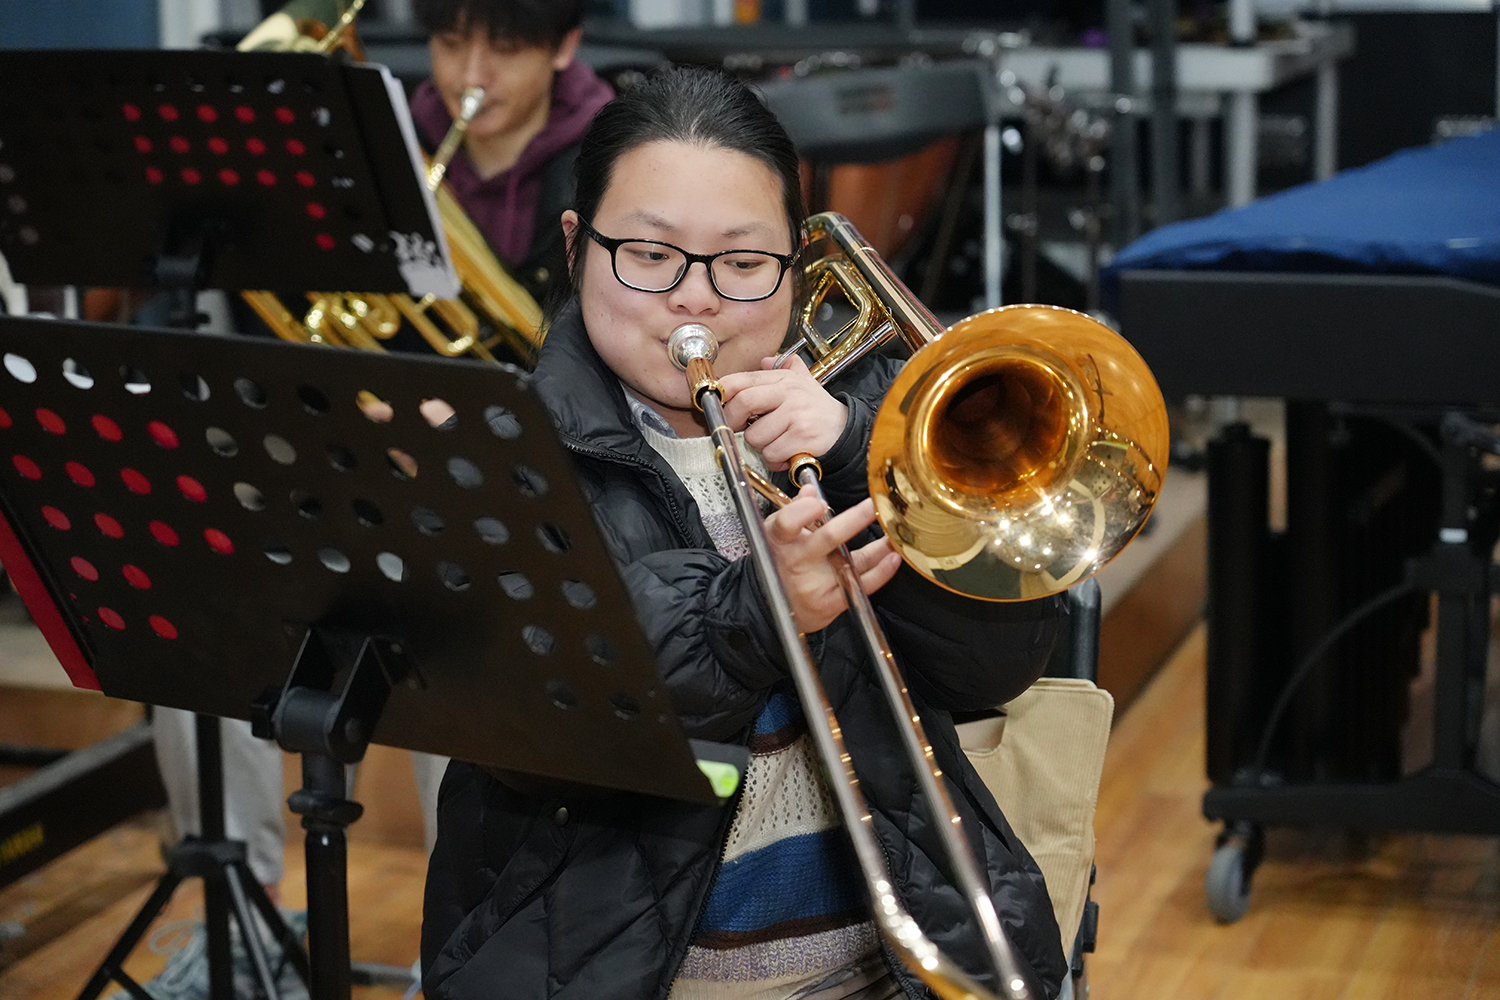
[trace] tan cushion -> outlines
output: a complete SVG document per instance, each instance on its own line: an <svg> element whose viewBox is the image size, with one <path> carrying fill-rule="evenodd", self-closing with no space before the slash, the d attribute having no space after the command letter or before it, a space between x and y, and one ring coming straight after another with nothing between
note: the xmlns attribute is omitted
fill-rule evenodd
<svg viewBox="0 0 1500 1000"><path fill-rule="evenodd" d="M1044 874L1062 937L1064 953L1069 955L1087 898L1095 845L1093 822L1102 768L1112 719L1113 697L1088 680L1044 677L1005 707L1003 717L959 725L960 744Z"/></svg>

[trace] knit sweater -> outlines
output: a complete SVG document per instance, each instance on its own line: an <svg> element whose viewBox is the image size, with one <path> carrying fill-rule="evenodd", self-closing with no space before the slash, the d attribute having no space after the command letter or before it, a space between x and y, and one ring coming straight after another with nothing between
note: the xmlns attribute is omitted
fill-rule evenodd
<svg viewBox="0 0 1500 1000"><path fill-rule="evenodd" d="M714 885L669 1000L758 1000L783 997L823 981L831 971L847 968L876 951L877 939L851 849L809 740L805 720L790 682L777 685L757 720L748 746L753 756ZM646 439L668 462L696 500L701 517L720 553L733 559L749 550L710 437L679 438L665 434L634 401L632 406ZM760 456L737 436L744 460L763 475L769 475Z"/></svg>

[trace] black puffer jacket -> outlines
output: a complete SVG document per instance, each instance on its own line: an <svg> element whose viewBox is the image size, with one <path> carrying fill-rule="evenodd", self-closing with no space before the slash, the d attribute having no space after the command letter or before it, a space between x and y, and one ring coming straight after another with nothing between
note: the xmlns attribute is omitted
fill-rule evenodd
<svg viewBox="0 0 1500 1000"><path fill-rule="evenodd" d="M455 761L441 788L438 840L428 874L421 948L428 1000L660 1000L667 996L712 880L734 810L686 805L625 793L581 794L558 788L518 787ZM635 428L618 381L590 346L575 305L561 316L547 337L537 371L540 392L577 461L581 481L625 580L682 722L692 737L743 743L772 686L788 674L750 562L719 556L685 487ZM1014 697L1038 676L1066 612L1060 599L996 605L955 597L905 569L874 598L967 834L1011 938L1050 996L1057 994L1066 967L1042 877L959 748L949 711L986 708ZM902 901L941 950L993 988L993 977L965 898L949 882L940 841L900 748L858 637L843 616L810 640ZM837 510L865 497L865 447L874 411L895 367L871 363L832 387L851 411L847 432L824 459L824 489ZM912 974L897 970L910 997L931 996Z"/></svg>

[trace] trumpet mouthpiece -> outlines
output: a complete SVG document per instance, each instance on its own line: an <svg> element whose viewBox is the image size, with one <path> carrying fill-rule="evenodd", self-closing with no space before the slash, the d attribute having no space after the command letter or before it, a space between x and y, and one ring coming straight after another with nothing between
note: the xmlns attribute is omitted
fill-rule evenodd
<svg viewBox="0 0 1500 1000"><path fill-rule="evenodd" d="M485 93L484 89L476 86L466 89L461 96L460 103L460 119L467 123L476 115L483 101Z"/></svg>
<svg viewBox="0 0 1500 1000"><path fill-rule="evenodd" d="M689 323L676 328L669 337L667 346L670 358L676 367L685 371L690 361L700 358L710 362L714 360L717 354L718 346L716 338L711 330L702 324Z"/></svg>

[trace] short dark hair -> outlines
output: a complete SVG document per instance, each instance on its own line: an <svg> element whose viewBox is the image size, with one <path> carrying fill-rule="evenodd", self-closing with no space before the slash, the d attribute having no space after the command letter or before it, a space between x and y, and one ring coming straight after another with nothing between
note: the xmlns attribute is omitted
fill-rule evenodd
<svg viewBox="0 0 1500 1000"><path fill-rule="evenodd" d="M622 155L651 142L670 141L743 153L765 164L779 177L792 248L799 247L804 214L798 151L780 122L750 88L718 71L691 67L674 67L657 73L622 93L597 113L583 138L574 168L575 188L574 211L591 222L610 183L614 165ZM569 254L569 274L575 291L578 286L580 240L574 238Z"/></svg>
<svg viewBox="0 0 1500 1000"><path fill-rule="evenodd" d="M467 30L484 29L491 38L556 48L568 34L581 25L585 0L414 0L413 9L418 24L429 33L447 32L462 27Z"/></svg>

